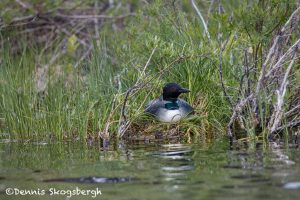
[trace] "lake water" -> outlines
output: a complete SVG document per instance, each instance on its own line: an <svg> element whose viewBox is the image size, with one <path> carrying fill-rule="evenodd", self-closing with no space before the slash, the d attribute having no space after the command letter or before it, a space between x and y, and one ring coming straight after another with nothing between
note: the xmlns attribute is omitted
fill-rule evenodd
<svg viewBox="0 0 300 200"><path fill-rule="evenodd" d="M236 145L233 149L229 148L227 141L219 139L209 144L158 144L136 145L122 145L117 151L111 150L104 151L96 145L88 145L84 143L68 142L50 144L44 143L29 143L25 144L4 141L0 142L0 199L120 199L124 200L155 199L189 200L196 199L228 199L232 200L239 199L281 199L300 199L300 152L297 145L265 145L261 144L251 145ZM10 196L6 193L15 193Z"/></svg>

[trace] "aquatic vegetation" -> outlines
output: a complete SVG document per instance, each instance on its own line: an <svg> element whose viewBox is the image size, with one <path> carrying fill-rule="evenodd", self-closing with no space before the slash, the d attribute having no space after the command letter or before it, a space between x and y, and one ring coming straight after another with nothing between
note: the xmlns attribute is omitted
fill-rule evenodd
<svg viewBox="0 0 300 200"><path fill-rule="evenodd" d="M71 5L78 9L78 4L62 2L52 5L51 12L36 11L39 15L32 14L35 7L17 12L16 16L7 14L4 22L0 24L1 50L2 57L0 61L0 129L2 133L9 133L9 138L42 140L40 139L104 139L128 137L128 134L147 135L154 131L179 136L180 140L190 142L213 138L235 132L239 129L243 137L269 132L271 126L270 119L277 124L275 129L299 121L299 98L298 63L296 54L283 61L271 82L267 79L261 80L259 73L264 71L266 59L272 62L284 55L285 50L292 46L297 40L296 29L292 28L286 44L274 45L277 55L267 56L272 48L273 40L280 32L298 5L293 1L238 1L213 1L199 4L195 1L164 1L158 0L150 3L131 1L120 1L119 5L102 3L86 4L90 9L84 10L77 9L73 12L66 8ZM195 110L195 116L181 121L173 125L160 124L144 115L144 107L150 99L158 98L164 83L175 82L190 90L185 100L191 104ZM284 84L286 93L278 96L277 100L282 99L283 104L276 108L276 91L286 73L291 84ZM12 8L5 0L2 4L10 12ZM285 110L289 115L276 118ZM39 5L47 10L51 4ZM267 82L276 85L264 87ZM293 24L300 20L292 18ZM26 15L30 14L28 18L19 18Z"/></svg>

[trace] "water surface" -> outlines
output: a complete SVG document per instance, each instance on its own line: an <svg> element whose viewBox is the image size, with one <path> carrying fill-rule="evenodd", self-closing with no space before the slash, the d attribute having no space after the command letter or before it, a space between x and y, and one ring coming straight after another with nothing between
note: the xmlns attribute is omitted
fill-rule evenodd
<svg viewBox="0 0 300 200"><path fill-rule="evenodd" d="M120 199L124 200L143 199L184 199L188 200L195 199L234 199L299 199L300 191L300 153L297 146L281 145L254 145L240 146L230 149L226 140L218 140L210 144L156 144L121 146L119 151L108 150L104 151L97 145L87 145L83 143L66 142L60 143L23 143L1 141L0 146L0 199L93 199L91 195L77 195L67 198L68 194L51 195L50 188L64 191L73 190L77 188L81 190L101 190L101 195L97 195L96 199ZM40 192L40 194L14 195L6 195L7 188L22 190Z"/></svg>

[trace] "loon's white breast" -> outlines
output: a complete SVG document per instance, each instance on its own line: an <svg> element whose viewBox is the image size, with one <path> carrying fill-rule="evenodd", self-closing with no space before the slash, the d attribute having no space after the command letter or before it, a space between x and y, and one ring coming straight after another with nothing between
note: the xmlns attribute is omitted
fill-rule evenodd
<svg viewBox="0 0 300 200"><path fill-rule="evenodd" d="M159 112L156 116L157 119L162 122L166 122L170 123L179 121L180 119L184 117L185 116L182 116L183 113L178 109L173 110L169 110L165 108L161 108L159 111Z"/></svg>

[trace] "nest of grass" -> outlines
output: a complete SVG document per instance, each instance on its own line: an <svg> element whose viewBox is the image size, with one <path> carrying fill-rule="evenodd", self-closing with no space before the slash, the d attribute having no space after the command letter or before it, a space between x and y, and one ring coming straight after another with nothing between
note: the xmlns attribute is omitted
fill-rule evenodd
<svg viewBox="0 0 300 200"><path fill-rule="evenodd" d="M205 99L200 99L195 101L193 105L192 105L195 109L194 113L190 115L184 119L176 123L163 123L159 122L152 117L143 113L142 115L135 118L123 136L123 139L129 143L133 144L150 143L176 143L187 142L187 143L203 141L212 139L218 131L214 131L213 125L209 123L208 117L207 106Z"/></svg>

